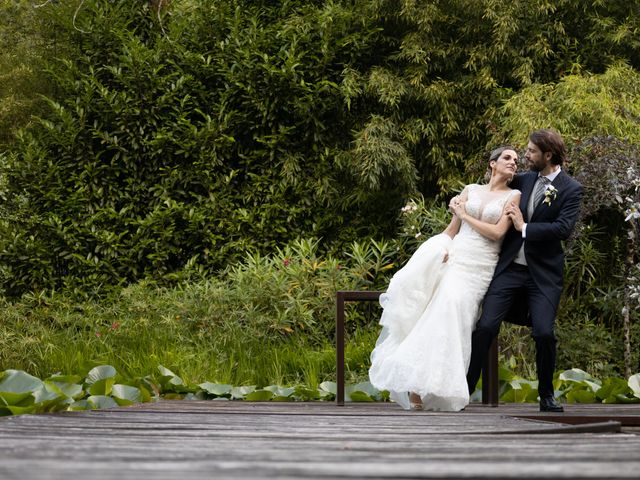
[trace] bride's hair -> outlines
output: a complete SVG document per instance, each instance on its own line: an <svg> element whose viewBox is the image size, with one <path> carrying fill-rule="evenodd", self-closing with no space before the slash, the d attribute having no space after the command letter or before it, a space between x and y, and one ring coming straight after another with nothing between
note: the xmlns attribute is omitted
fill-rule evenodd
<svg viewBox="0 0 640 480"><path fill-rule="evenodd" d="M490 152L489 157L488 163L492 162L497 160L505 150L512 150L518 152L516 148L510 145L503 145L496 148ZM484 179L487 184L491 177L492 171L490 165L489 165L486 172Z"/></svg>

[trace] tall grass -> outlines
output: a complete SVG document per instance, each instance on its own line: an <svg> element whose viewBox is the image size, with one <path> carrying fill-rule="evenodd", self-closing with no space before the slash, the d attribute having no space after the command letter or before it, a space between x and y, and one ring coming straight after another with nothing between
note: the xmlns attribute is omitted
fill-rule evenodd
<svg viewBox="0 0 640 480"><path fill-rule="evenodd" d="M99 364L111 364L123 376L133 378L151 374L160 363L178 373L187 383L218 382L237 385L302 384L314 387L323 381L335 378L334 328L335 324L335 291L341 289L361 289L379 287L391 265L392 248L387 244L371 242L365 245L353 245L359 256L345 265L330 257L319 259L316 254L317 243L311 241L300 241L270 257L250 256L233 268L221 273L219 278L208 278L173 288L163 288L144 282L126 288L111 299L77 301L62 294L26 296L13 303L2 301L0 331L0 371L11 368L24 370L42 379L55 373L83 373ZM347 379L354 382L365 379L369 354L375 341L379 310L374 306L358 307L352 305L348 310Z"/></svg>

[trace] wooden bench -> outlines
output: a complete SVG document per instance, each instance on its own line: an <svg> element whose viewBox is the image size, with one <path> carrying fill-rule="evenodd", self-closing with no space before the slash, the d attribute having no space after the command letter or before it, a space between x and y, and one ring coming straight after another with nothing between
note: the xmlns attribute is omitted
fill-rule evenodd
<svg viewBox="0 0 640 480"><path fill-rule="evenodd" d="M339 406L344 406L345 398L345 364L344 360L345 342L345 315L344 304L348 301L378 301L382 291L338 291L336 297L336 350L337 382L336 404ZM497 407L499 402L498 365L498 350L497 341L494 340L488 354L483 367L482 378L482 403Z"/></svg>

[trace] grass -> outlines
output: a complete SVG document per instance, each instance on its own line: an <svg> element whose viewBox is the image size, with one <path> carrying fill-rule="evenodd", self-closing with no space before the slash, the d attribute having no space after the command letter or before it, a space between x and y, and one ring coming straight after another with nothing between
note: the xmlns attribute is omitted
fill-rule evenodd
<svg viewBox="0 0 640 480"><path fill-rule="evenodd" d="M0 325L0 370L19 369L41 378L60 372L64 374L84 374L94 366L110 364L124 377L135 378L154 373L160 364L176 372L188 383L197 384L206 381L239 385L305 385L315 388L323 381L335 379L335 351L332 337L319 340L300 331L284 335L276 331L264 331L264 321L253 325L245 315L240 322L236 315L230 315L230 309L222 310L216 298L216 282L203 281L180 289L162 289L141 284L127 288L114 300L74 302L62 295L30 297L11 303L5 301L2 305L2 321ZM368 327L354 327L348 337L346 352L347 382L357 382L366 379L369 355L377 334L375 317Z"/></svg>

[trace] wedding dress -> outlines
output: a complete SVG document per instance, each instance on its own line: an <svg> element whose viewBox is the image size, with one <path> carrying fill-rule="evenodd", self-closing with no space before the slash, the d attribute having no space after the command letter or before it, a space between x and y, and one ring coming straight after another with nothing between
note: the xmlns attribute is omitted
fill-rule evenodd
<svg viewBox="0 0 640 480"><path fill-rule="evenodd" d="M446 234L436 235L422 244L403 268L394 275L387 290L380 298L383 311L380 322L383 328L371 356L370 383L380 390L389 390L392 399L406 409L410 408L409 391L421 395L424 409L442 411L459 411L469 403L469 397L466 376L471 350L471 334L478 317L481 302L492 278L501 247L501 241L492 241L481 235L463 221L459 233L452 239ZM490 192L487 186L473 184L466 187L467 202L465 207L467 214L489 223L496 223L501 216L506 202L519 192L515 190L498 192ZM445 263L444 258L447 251L449 256Z"/></svg>

